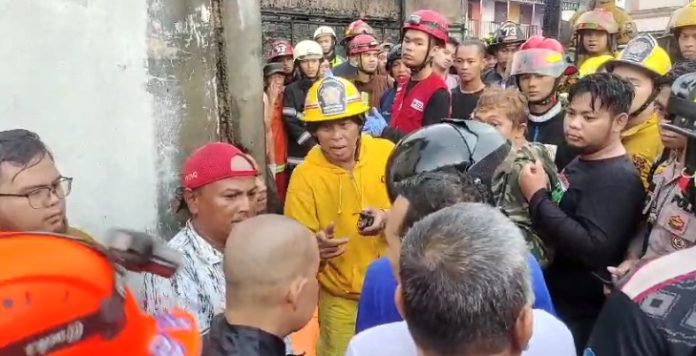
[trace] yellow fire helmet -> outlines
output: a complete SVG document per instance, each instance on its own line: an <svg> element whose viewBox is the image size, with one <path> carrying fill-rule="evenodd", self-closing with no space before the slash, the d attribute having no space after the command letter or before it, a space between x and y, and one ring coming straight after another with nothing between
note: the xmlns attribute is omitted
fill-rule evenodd
<svg viewBox="0 0 696 356"><path fill-rule="evenodd" d="M575 31L588 30L605 31L610 34L618 34L619 26L612 13L602 8L598 8L584 13L579 17L574 25Z"/></svg>
<svg viewBox="0 0 696 356"><path fill-rule="evenodd" d="M607 54L603 55L591 57L585 60L580 66L578 72L578 77L581 78L590 74L596 73L599 69L601 67L608 61L614 59L613 55Z"/></svg>
<svg viewBox="0 0 696 356"><path fill-rule="evenodd" d="M329 76L316 81L309 90L306 98L304 110L303 121L307 123L337 120L351 117L363 114L369 110L369 106L365 102L361 94L355 86L349 81L343 78L333 76Z"/></svg>
<svg viewBox="0 0 696 356"><path fill-rule="evenodd" d="M656 76L661 77L668 73L671 68L671 61L669 55L663 48L659 46L655 38L648 34L643 34L638 36L629 42L626 47L615 59L605 62L603 67L609 72L612 72L615 65L620 63L624 63L636 66L644 69Z"/></svg>
<svg viewBox="0 0 696 356"><path fill-rule="evenodd" d="M695 0L673 12L673 13L668 24L668 27L671 33L680 28L690 26L696 26L696 0Z"/></svg>

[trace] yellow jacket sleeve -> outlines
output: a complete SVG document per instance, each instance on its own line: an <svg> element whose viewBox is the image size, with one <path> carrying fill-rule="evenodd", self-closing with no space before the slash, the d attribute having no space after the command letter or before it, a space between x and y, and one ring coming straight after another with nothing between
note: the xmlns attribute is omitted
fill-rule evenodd
<svg viewBox="0 0 696 356"><path fill-rule="evenodd" d="M296 169L291 178L286 197L284 212L285 215L296 220L315 233L321 229L317 214L316 200L313 193L307 181L302 173L301 169Z"/></svg>

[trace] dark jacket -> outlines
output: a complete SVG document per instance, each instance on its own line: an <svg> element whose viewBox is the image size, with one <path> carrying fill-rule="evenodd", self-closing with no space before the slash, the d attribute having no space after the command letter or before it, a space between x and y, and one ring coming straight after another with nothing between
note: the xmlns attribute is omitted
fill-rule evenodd
<svg viewBox="0 0 696 356"><path fill-rule="evenodd" d="M316 143L315 139L307 132L303 123L300 119L304 110L305 99L309 90L313 83L310 79L304 78L294 82L285 88L283 110L283 119L288 136L288 165L296 165L305 157L308 152Z"/></svg>
<svg viewBox="0 0 696 356"><path fill-rule="evenodd" d="M205 335L202 356L285 356L286 347L284 341L277 336L256 328L237 325L230 325L222 314L215 316L212 322L208 334Z"/></svg>

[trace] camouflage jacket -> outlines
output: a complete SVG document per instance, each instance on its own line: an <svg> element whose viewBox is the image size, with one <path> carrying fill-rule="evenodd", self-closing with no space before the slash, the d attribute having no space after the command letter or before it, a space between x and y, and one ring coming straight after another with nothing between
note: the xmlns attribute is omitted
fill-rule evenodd
<svg viewBox="0 0 696 356"><path fill-rule="evenodd" d="M529 143L517 150L512 150L503 163L497 168L492 181L492 192L497 206L522 230L531 253L536 257L542 267L546 266L553 260L553 252L548 245L544 244L540 237L533 230L528 204L520 189L518 181L520 172L525 164L533 162L538 159L542 162L545 171L549 179L548 191L552 193L553 202L559 203L565 188L560 178L553 159L544 145L539 143Z"/></svg>

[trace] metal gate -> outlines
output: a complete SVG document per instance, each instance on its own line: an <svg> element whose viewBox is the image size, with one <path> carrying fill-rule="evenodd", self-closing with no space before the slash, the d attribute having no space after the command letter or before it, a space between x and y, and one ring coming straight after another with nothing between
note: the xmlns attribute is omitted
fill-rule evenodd
<svg viewBox="0 0 696 356"><path fill-rule="evenodd" d="M341 15L312 15L294 12L286 12L262 8L262 21L264 49L266 54L271 42L278 39L286 39L295 44L302 40L311 39L316 28L323 25L332 27L336 31L339 42L342 38L346 27L352 22L357 19L357 16ZM400 34L400 21L398 18L368 17L363 17L363 20L367 22L375 31L375 35L379 41L395 43L399 40Z"/></svg>

